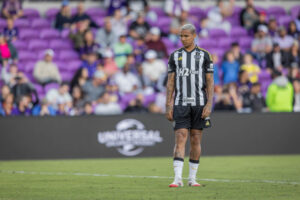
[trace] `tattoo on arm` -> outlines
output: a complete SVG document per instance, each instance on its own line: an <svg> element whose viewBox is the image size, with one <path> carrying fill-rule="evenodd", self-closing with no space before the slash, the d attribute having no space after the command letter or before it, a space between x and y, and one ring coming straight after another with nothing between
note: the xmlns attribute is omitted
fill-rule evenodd
<svg viewBox="0 0 300 200"><path fill-rule="evenodd" d="M169 73L168 75L167 88L166 105L166 110L167 112L171 109L173 108L173 95L175 88L175 72L173 73Z"/></svg>
<svg viewBox="0 0 300 200"><path fill-rule="evenodd" d="M214 89L214 82L213 73L206 73L206 78L207 86L206 91L208 100L207 104L212 105L213 101Z"/></svg>

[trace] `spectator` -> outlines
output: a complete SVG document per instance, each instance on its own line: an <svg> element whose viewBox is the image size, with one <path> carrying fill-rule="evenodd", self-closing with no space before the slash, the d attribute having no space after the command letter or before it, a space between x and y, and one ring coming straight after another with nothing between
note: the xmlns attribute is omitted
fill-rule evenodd
<svg viewBox="0 0 300 200"><path fill-rule="evenodd" d="M82 62L81 67L82 68L86 68L88 71L88 78L92 78L93 76L93 75L97 69L98 62L97 61L98 58L96 53L94 52L90 52L87 56L86 58L88 58Z"/></svg>
<svg viewBox="0 0 300 200"><path fill-rule="evenodd" d="M161 59L163 58L167 58L168 57L168 53L165 45L162 41L160 35L160 29L157 27L152 27L150 30L150 37L148 41L146 43L147 48L150 49L155 50L157 54L157 57Z"/></svg>
<svg viewBox="0 0 300 200"><path fill-rule="evenodd" d="M139 39L138 37L134 44L134 52L135 58L138 63L142 63L144 60L144 52L148 51L147 50L147 47L143 38L140 37Z"/></svg>
<svg viewBox="0 0 300 200"><path fill-rule="evenodd" d="M258 75L260 72L260 67L253 63L253 59L251 54L245 54L244 58L244 62L242 66L241 65L241 70L243 70L247 71L248 75L249 75L249 79L251 83L255 83L258 82Z"/></svg>
<svg viewBox="0 0 300 200"><path fill-rule="evenodd" d="M258 28L258 33L257 35L252 42L251 46L251 50L255 58L258 60L260 66L261 64L263 59L265 58L266 54L270 53L272 49L272 41L270 37L266 35L268 34L268 29L266 26L262 25L261 24Z"/></svg>
<svg viewBox="0 0 300 200"><path fill-rule="evenodd" d="M0 34L0 64L5 65L7 65L7 62L16 62L18 57L18 54L16 49L8 40L7 42L3 34Z"/></svg>
<svg viewBox="0 0 300 200"><path fill-rule="evenodd" d="M251 83L249 79L249 77L248 72L244 70L240 70L239 72L239 76L237 84L237 91L238 95L244 96L246 93L250 93Z"/></svg>
<svg viewBox="0 0 300 200"><path fill-rule="evenodd" d="M226 60L226 56L228 52L232 52L235 60L236 61L240 64L244 63L243 62L243 55L242 53L238 42L234 42L231 44L231 48L225 53L223 61L224 60Z"/></svg>
<svg viewBox="0 0 300 200"><path fill-rule="evenodd" d="M62 6L60 10L57 14L55 20L55 28L61 31L64 29L70 28L70 27L72 23L72 18L70 9L68 1L63 1Z"/></svg>
<svg viewBox="0 0 300 200"><path fill-rule="evenodd" d="M38 105L33 108L32 113L33 116L55 116L56 114L56 110L50 105L49 104L49 103L46 98L44 98L41 103L41 105Z"/></svg>
<svg viewBox="0 0 300 200"><path fill-rule="evenodd" d="M10 18L14 20L18 18L19 18L23 17L22 2L21 0L4 0L2 6L2 12L1 12L3 17L7 19Z"/></svg>
<svg viewBox="0 0 300 200"><path fill-rule="evenodd" d="M61 83L61 77L57 66L53 61L54 51L51 49L47 49L44 54L44 60L41 60L36 63L33 74L36 81L44 86L45 85L49 83L54 82Z"/></svg>
<svg viewBox="0 0 300 200"><path fill-rule="evenodd" d="M59 108L59 104L66 104L69 106L67 107L72 107L72 98L70 94L69 93L69 87L68 83L64 82L63 82L58 89L54 88L51 89L47 92L46 97L46 98L49 103L54 109L58 109Z"/></svg>
<svg viewBox="0 0 300 200"><path fill-rule="evenodd" d="M124 16L127 14L127 1L125 0L104 0L104 7L105 7L107 11L107 15L110 16L112 16L115 12L115 10L120 10L123 17Z"/></svg>
<svg viewBox="0 0 300 200"><path fill-rule="evenodd" d="M260 83L257 82L252 85L250 95L249 97L250 101L250 107L252 112L260 112L264 111L265 105L265 100L261 92L261 87Z"/></svg>
<svg viewBox="0 0 300 200"><path fill-rule="evenodd" d="M219 59L217 54L213 54L212 57L213 62L214 66L214 85L217 86L215 85L220 85L221 83L220 84L219 71L219 63L218 65Z"/></svg>
<svg viewBox="0 0 300 200"><path fill-rule="evenodd" d="M98 115L112 115L121 114L122 112L120 105L115 101L112 101L111 98L110 94L108 92L104 92L101 97L100 96L99 103L95 108L95 114Z"/></svg>
<svg viewBox="0 0 300 200"><path fill-rule="evenodd" d="M95 103L98 98L105 92L105 86L107 79L106 75L101 71L96 71L93 76L93 79L85 83L85 85L83 85L82 89L85 95L84 98L85 101L89 101L90 102Z"/></svg>
<svg viewBox="0 0 300 200"><path fill-rule="evenodd" d="M17 107L15 107L12 111L12 115L16 115L29 116L31 115L32 106L31 104L31 100L30 96L27 96L25 95L20 97L20 101L18 102Z"/></svg>
<svg viewBox="0 0 300 200"><path fill-rule="evenodd" d="M19 32L17 27L14 27L14 20L10 18L8 18L7 21L7 25L4 29L3 31L3 35L4 35L6 40L9 42L13 42L17 40L18 36L18 34Z"/></svg>
<svg viewBox="0 0 300 200"><path fill-rule="evenodd" d="M235 82L238 80L238 75L239 69L240 67L238 62L236 61L235 60L232 52L228 52L226 56L227 60L223 62L221 67L223 72L223 84L227 84Z"/></svg>
<svg viewBox="0 0 300 200"><path fill-rule="evenodd" d="M129 29L129 33L130 35L133 39L144 38L147 34L150 29L150 25L145 21L144 14L140 13L135 21L130 25Z"/></svg>
<svg viewBox="0 0 300 200"><path fill-rule="evenodd" d="M137 17L138 13L145 13L146 16L150 18L148 19L155 20L156 22L157 17L155 13L150 11L149 12L149 7L148 0L129 0L127 1L128 13L135 18Z"/></svg>
<svg viewBox="0 0 300 200"><path fill-rule="evenodd" d="M87 21L89 25L89 27L93 27L98 28L98 25L93 21L89 15L85 13L84 3L82 2L80 2L77 6L77 12L72 18L72 23L79 23L77 22Z"/></svg>
<svg viewBox="0 0 300 200"><path fill-rule="evenodd" d="M117 38L118 38L123 35L127 35L128 31L128 29L127 24L130 18L129 16L125 17L122 16L121 11L122 10L117 9L116 11L115 9L114 15L111 19L112 28L114 33L115 33Z"/></svg>
<svg viewBox="0 0 300 200"><path fill-rule="evenodd" d="M126 35L121 35L119 39L119 42L114 45L113 48L114 53L115 57L115 61L118 67L119 68L123 68L126 62L127 58L127 56L131 54L133 51L132 47L126 40Z"/></svg>
<svg viewBox="0 0 300 200"><path fill-rule="evenodd" d="M136 75L130 72L129 70L129 66L130 65L126 64L125 65L121 72L116 73L113 78L114 84L115 82L119 89L119 91L122 95L123 94L135 92L140 85L140 83Z"/></svg>
<svg viewBox="0 0 300 200"><path fill-rule="evenodd" d="M85 103L84 99L84 95L82 90L80 86L75 86L72 91L73 107L76 114L77 115L78 115L82 112L82 108L83 108Z"/></svg>
<svg viewBox="0 0 300 200"><path fill-rule="evenodd" d="M14 96L14 99L16 103L20 103L19 102L22 96L30 96L30 98L33 94L35 96L35 100L34 104L37 104L39 100L38 97L37 93L35 89L31 83L30 83L26 77L23 72L18 72L16 77L15 78L16 82L14 86L12 87L11 91Z"/></svg>
<svg viewBox="0 0 300 200"><path fill-rule="evenodd" d="M71 81L70 86L70 91L72 92L74 87L77 86L81 87L86 83L88 79L89 73L87 69L88 68L81 68L77 70Z"/></svg>
<svg viewBox="0 0 300 200"><path fill-rule="evenodd" d="M268 25L269 35L273 37L276 36L278 29L278 25L276 19L274 17L270 17L268 23Z"/></svg>
<svg viewBox="0 0 300 200"><path fill-rule="evenodd" d="M94 113L92 105L90 102L85 102L83 109L83 112L80 114L86 116L91 115L95 114Z"/></svg>
<svg viewBox="0 0 300 200"><path fill-rule="evenodd" d="M111 48L112 48L115 43L116 43L118 39L116 34L112 29L112 25L109 19L107 19L106 18L104 27L98 30L96 36L96 43L100 45L102 49Z"/></svg>
<svg viewBox="0 0 300 200"><path fill-rule="evenodd" d="M164 6L166 14L170 16L171 17L179 17L182 13L183 12L188 12L190 8L189 1L190 0L180 0L182 1L174 0L166 0L165 7Z"/></svg>
<svg viewBox="0 0 300 200"><path fill-rule="evenodd" d="M293 63L296 63L299 67L300 65L300 55L299 42L295 41L292 46L290 50L287 54L287 60L288 58L287 65L287 66L291 67Z"/></svg>
<svg viewBox="0 0 300 200"><path fill-rule="evenodd" d="M144 101L144 96L141 94L137 94L136 98L132 100L129 102L129 106L126 108L124 112L127 113L146 113L148 112L148 108L147 110L143 105Z"/></svg>
<svg viewBox="0 0 300 200"><path fill-rule="evenodd" d="M11 87L13 87L14 84L15 86L16 81L15 77L17 76L18 72L18 68L16 64L12 64L9 66L9 70L7 72L8 65L3 65L1 71L1 77L5 84L6 84Z"/></svg>
<svg viewBox="0 0 300 200"><path fill-rule="evenodd" d="M1 87L0 98L0 105L10 93L10 87L8 85L4 85Z"/></svg>
<svg viewBox="0 0 300 200"><path fill-rule="evenodd" d="M83 50L85 46L85 39L86 32L90 31L89 30L88 26L88 22L86 21L81 21L76 24L72 24L70 32L68 37L70 38L76 51L80 52L82 48Z"/></svg>
<svg viewBox="0 0 300 200"><path fill-rule="evenodd" d="M295 20L296 26L297 26L297 30L300 31L300 11L299 9L298 16Z"/></svg>
<svg viewBox="0 0 300 200"><path fill-rule="evenodd" d="M292 36L296 41L298 39L300 35L300 31L297 30L297 27L295 22L293 21L292 20L289 24L288 29L288 35Z"/></svg>
<svg viewBox="0 0 300 200"><path fill-rule="evenodd" d="M258 32L258 27L261 25L268 26L268 24L266 19L267 15L266 17L266 12L262 11L259 13L259 17L258 21L255 22L253 26L253 30L255 34Z"/></svg>
<svg viewBox="0 0 300 200"><path fill-rule="evenodd" d="M103 70L108 77L111 77L113 75L119 70L115 61L114 62L113 52L111 50L107 49L104 53L103 55L104 61Z"/></svg>
<svg viewBox="0 0 300 200"><path fill-rule="evenodd" d="M268 54L267 53L266 60L266 64L269 71L271 72L274 70L280 71L281 72L284 67L287 67L288 61L288 54L282 50L281 51L280 47L278 43L275 43L272 51Z"/></svg>
<svg viewBox="0 0 300 200"><path fill-rule="evenodd" d="M236 92L236 89L232 86L230 87L224 87L221 95L220 98L216 99L215 105L214 108L215 111L239 111L242 107L242 103L238 96Z"/></svg>
<svg viewBox="0 0 300 200"><path fill-rule="evenodd" d="M294 106L293 108L294 112L300 112L300 80L298 79L293 81L294 91Z"/></svg>
<svg viewBox="0 0 300 200"><path fill-rule="evenodd" d="M254 8L254 0L246 0L246 7L241 10L240 17L240 22L241 26L245 27L246 25L246 21L248 20L247 16L257 16L259 15L258 11ZM250 14L249 12L250 10Z"/></svg>
<svg viewBox="0 0 300 200"><path fill-rule="evenodd" d="M279 72L278 71L274 71L272 75L273 82L269 85L267 92L266 99L266 103L268 107L271 112L292 112L293 110L293 100L294 96L293 91L293 87L291 83L289 83L288 79Z"/></svg>
<svg viewBox="0 0 300 200"><path fill-rule="evenodd" d="M168 36L171 41L176 45L178 44L180 39L179 40L180 27L181 27L186 24L190 24L191 23L188 19L188 12L186 11L182 11L179 17L173 17L171 23L170 27L169 36Z"/></svg>
<svg viewBox="0 0 300 200"><path fill-rule="evenodd" d="M252 30L254 27L255 23L257 23L259 19L259 14L255 9L253 6L247 6L245 10L242 14L241 16L242 18L242 23L244 28L248 30Z"/></svg>
<svg viewBox="0 0 300 200"><path fill-rule="evenodd" d="M13 111L16 109L15 106L14 102L14 98L13 94L9 93L0 105L0 115L3 116L9 116L13 115Z"/></svg>
<svg viewBox="0 0 300 200"><path fill-rule="evenodd" d="M143 73L146 77L150 79L151 83L151 85L155 86L158 80L167 70L166 64L161 60L159 59L157 59L157 53L153 50L150 50L145 53L146 60L142 65L143 69Z"/></svg>
<svg viewBox="0 0 300 200"><path fill-rule="evenodd" d="M100 46L95 42L93 34L91 31L86 31L84 35L84 43L83 47L81 47L79 51L82 59L85 60L87 60L88 55L94 54L98 54L96 53L99 52Z"/></svg>
<svg viewBox="0 0 300 200"><path fill-rule="evenodd" d="M287 36L287 32L285 28L286 27L281 26L278 31L278 36L275 36L274 39L274 43L278 43L281 49L285 51L289 51L289 50L293 44L294 40L292 36L288 35Z"/></svg>

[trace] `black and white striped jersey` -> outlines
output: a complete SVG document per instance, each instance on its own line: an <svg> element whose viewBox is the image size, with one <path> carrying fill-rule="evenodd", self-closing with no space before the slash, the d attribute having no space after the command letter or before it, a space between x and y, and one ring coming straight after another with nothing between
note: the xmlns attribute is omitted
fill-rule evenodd
<svg viewBox="0 0 300 200"><path fill-rule="evenodd" d="M183 48L178 49L172 53L169 59L168 66L168 73L175 73L175 98L174 105L178 105L185 106L189 105L192 106L203 106L207 103L206 88L206 82L205 73L213 73L214 71L211 55L207 51L196 46L195 49L190 52L187 51Z"/></svg>

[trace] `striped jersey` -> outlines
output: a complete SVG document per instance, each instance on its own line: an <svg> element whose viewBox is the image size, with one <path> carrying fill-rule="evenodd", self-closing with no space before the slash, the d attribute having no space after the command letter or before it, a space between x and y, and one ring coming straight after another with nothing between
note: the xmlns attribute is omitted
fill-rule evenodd
<svg viewBox="0 0 300 200"><path fill-rule="evenodd" d="M182 48L179 49L173 52L170 56L168 64L168 73L175 73L175 96L174 105L178 105L185 106L189 105L192 106L203 106L207 103L206 88L206 82L205 73L213 73L214 71L212 59L210 54L205 50L196 46L193 50L189 52Z"/></svg>

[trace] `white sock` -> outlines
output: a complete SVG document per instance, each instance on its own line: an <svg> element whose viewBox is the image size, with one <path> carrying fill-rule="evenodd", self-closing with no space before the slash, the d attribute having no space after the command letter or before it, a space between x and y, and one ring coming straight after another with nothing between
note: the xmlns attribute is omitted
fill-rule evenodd
<svg viewBox="0 0 300 200"><path fill-rule="evenodd" d="M175 179L174 179L175 181L182 180L182 173L183 169L184 161L178 160L174 160L173 163L174 171L175 175Z"/></svg>
<svg viewBox="0 0 300 200"><path fill-rule="evenodd" d="M199 160L198 163L194 162L191 162L190 160L189 165L189 180L196 180L196 176L199 164Z"/></svg>

